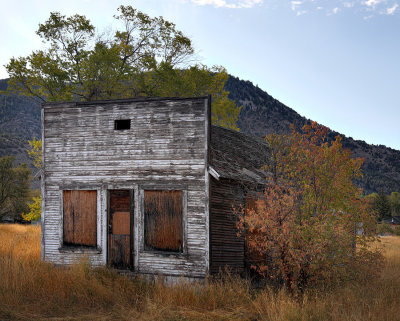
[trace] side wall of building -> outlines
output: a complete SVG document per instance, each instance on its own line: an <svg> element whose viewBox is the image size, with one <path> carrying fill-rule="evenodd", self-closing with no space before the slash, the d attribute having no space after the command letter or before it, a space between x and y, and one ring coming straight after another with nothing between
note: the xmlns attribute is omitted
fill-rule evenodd
<svg viewBox="0 0 400 321"><path fill-rule="evenodd" d="M218 180L211 178L210 209L210 273L215 274L227 267L232 271L238 273L242 273L245 268L245 240L243 236L239 237L237 235L238 231L236 225L237 219L234 215L234 208L239 209L241 205L244 205L245 199L245 195L243 187L235 181L222 178Z"/></svg>
<svg viewBox="0 0 400 321"><path fill-rule="evenodd" d="M177 99L84 103L44 104L42 115L43 133L42 222L42 259L62 265L69 265L86 256L94 266L107 264L107 205L108 191L112 189L129 189L134 191L134 270L143 273L158 273L175 276L204 277L208 272L209 266L208 187L208 173L209 106L207 98L195 98L191 99ZM184 253L158 253L144 250L143 241L144 225L143 208L144 190L182 190L184 197ZM66 248L63 243L63 190L97 190L97 248ZM114 120L130 119L131 125L130 130L115 130Z"/></svg>

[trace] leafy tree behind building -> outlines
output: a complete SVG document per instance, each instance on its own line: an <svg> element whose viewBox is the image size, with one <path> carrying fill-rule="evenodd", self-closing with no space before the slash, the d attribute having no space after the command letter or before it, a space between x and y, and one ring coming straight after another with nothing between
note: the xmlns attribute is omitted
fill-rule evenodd
<svg viewBox="0 0 400 321"><path fill-rule="evenodd" d="M400 216L400 193L398 192L392 192L389 198L391 209L392 218L394 216Z"/></svg>
<svg viewBox="0 0 400 321"><path fill-rule="evenodd" d="M26 57L12 58L6 67L9 74L8 91L15 92L44 101L54 101L79 100L88 101L108 99L156 96L202 96L211 94L213 98L212 121L217 124L237 130L236 122L241 108L230 100L224 88L228 75L223 67L211 67L194 63L195 55L191 40L178 30L174 24L159 17L151 17L129 6L119 6L118 14L114 16L120 27L113 35L107 37L100 34L86 17L78 14L68 17L53 11L48 20L40 25L36 33L49 46L42 50L35 51Z"/></svg>
<svg viewBox="0 0 400 321"><path fill-rule="evenodd" d="M15 158L12 156L5 156L0 158L0 219L7 217L13 220L20 220L22 212L26 211L27 207L27 202L29 198L30 194L31 170L24 164L17 166L14 165Z"/></svg>

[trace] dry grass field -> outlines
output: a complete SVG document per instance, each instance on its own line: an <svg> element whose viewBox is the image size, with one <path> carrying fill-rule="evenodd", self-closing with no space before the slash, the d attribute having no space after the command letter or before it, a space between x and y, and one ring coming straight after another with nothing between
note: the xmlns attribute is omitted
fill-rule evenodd
<svg viewBox="0 0 400 321"><path fill-rule="evenodd" d="M209 282L208 286L190 285L167 286L159 282L152 283L139 280L129 280L107 268L93 269L83 262L69 269L56 268L40 261L40 226L0 225L0 320L183 320L258 320L301 321L305 320L342 321L391 321L400 320L400 237L384 237L378 246L384 247L386 265L380 278L366 284L354 284L333 290L308 293L301 300L292 298L283 291L276 293L272 289L252 290L247 281L231 278L224 281Z"/></svg>

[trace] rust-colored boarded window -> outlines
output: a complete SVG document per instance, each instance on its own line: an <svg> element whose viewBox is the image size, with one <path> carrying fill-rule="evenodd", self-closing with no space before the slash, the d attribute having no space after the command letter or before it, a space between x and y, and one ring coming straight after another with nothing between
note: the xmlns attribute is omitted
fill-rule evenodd
<svg viewBox="0 0 400 321"><path fill-rule="evenodd" d="M65 190L63 193L63 241L64 245L97 246L97 191L89 190Z"/></svg>
<svg viewBox="0 0 400 321"><path fill-rule="evenodd" d="M182 252L183 248L183 211L182 206L183 200L182 191L144 191L144 225L145 250L156 250L178 252Z"/></svg>

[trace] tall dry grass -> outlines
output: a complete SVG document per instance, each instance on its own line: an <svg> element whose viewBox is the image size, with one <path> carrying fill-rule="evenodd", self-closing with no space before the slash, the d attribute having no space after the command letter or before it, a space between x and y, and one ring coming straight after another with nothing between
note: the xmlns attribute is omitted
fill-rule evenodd
<svg viewBox="0 0 400 321"><path fill-rule="evenodd" d="M284 291L275 292L271 289L253 290L247 281L228 276L222 280L209 282L207 286L183 284L172 286L165 285L160 282L150 283L139 279L129 280L107 268L93 269L83 262L69 269L55 268L50 264L40 263L40 226L0 225L0 320L269 320L295 321L312 320L321 320L334 321L338 320L389 321L400 320L400 237L385 237L379 245L384 248L387 263L380 278L367 283L350 285L333 290L307 293L300 299L291 297Z"/></svg>

